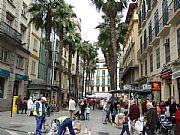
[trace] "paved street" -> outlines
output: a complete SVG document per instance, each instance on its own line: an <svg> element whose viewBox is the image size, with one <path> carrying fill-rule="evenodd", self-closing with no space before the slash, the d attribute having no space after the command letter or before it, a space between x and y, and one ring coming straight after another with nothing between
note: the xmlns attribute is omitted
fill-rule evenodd
<svg viewBox="0 0 180 135"><path fill-rule="evenodd" d="M12 131L17 133L17 135L27 135L28 132L35 132L35 118L33 117L28 117L24 114L15 115L12 117L10 117L10 112L1 112L0 115L0 128L2 128L8 130L8 129ZM81 132L82 135L86 126L91 129L92 135L117 135L120 131L120 129L115 128L110 125L111 124L103 125L102 122L102 112L98 110L94 110L96 111L91 111L90 118L90 120L88 121L81 121L82 130L82 134ZM63 115L67 115L68 113L68 111L64 111L66 110L58 112L56 112L49 117L47 117L47 120L49 124L53 118L56 118ZM0 132L0 135L9 135L8 133L4 134L5 133Z"/></svg>
<svg viewBox="0 0 180 135"><path fill-rule="evenodd" d="M28 117L24 114L15 115L12 117L10 117L10 112L1 112L0 115L0 135L27 135L28 132L35 132L35 118L33 117ZM81 122L82 131L80 135L83 135L86 125L90 130L91 128L91 135L117 135L119 134L121 129L118 129L109 124L105 125L102 124L102 111L98 110L94 110L96 111L91 111L90 118L90 120L82 121ZM62 110L64 111L56 112L50 116L52 117L47 117L47 123L50 124L51 120L60 116L67 115L68 113L68 111L66 110Z"/></svg>

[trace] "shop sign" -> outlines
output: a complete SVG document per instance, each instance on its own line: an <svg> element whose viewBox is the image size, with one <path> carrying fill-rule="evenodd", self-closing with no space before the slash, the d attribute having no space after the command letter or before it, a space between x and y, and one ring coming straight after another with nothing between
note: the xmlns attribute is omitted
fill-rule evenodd
<svg viewBox="0 0 180 135"><path fill-rule="evenodd" d="M26 80L27 81L29 77L26 75L24 75L16 73L15 75L15 79L18 80Z"/></svg>
<svg viewBox="0 0 180 135"><path fill-rule="evenodd" d="M167 64L164 64L162 69L161 74L165 73L166 72L172 72L171 65L169 64L165 65Z"/></svg>
<svg viewBox="0 0 180 135"><path fill-rule="evenodd" d="M9 77L10 76L10 72L6 70L0 68L0 76L3 77Z"/></svg>
<svg viewBox="0 0 180 135"><path fill-rule="evenodd" d="M151 90L154 91L160 91L161 89L161 82L151 82Z"/></svg>
<svg viewBox="0 0 180 135"><path fill-rule="evenodd" d="M177 71L172 73L172 79L175 79L180 77L180 70Z"/></svg>
<svg viewBox="0 0 180 135"><path fill-rule="evenodd" d="M144 86L143 84L143 90L150 90L151 89L151 85L149 85L145 84Z"/></svg>
<svg viewBox="0 0 180 135"><path fill-rule="evenodd" d="M171 77L171 73L173 72L170 71L168 72L162 73L161 75L161 79L163 79Z"/></svg>

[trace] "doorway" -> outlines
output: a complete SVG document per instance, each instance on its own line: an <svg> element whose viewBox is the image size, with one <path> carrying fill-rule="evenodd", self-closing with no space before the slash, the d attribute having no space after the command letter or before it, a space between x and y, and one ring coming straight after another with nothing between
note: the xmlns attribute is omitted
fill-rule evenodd
<svg viewBox="0 0 180 135"><path fill-rule="evenodd" d="M15 80L14 83L13 92L13 96L18 96L19 94L19 81Z"/></svg>

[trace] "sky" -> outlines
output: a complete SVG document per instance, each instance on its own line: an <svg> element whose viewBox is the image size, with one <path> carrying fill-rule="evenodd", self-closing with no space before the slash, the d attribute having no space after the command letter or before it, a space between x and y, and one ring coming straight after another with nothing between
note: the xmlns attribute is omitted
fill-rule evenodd
<svg viewBox="0 0 180 135"><path fill-rule="evenodd" d="M89 43L93 43L96 42L99 34L99 30L94 28L99 25L100 22L102 22L101 15L102 17L102 13L99 13L96 9L95 5L92 5L92 4L91 0L64 0L69 4L70 4L74 6L74 11L81 20L81 36L83 40L87 40L91 42ZM125 12L127 12L126 10ZM101 53L100 51L99 53Z"/></svg>

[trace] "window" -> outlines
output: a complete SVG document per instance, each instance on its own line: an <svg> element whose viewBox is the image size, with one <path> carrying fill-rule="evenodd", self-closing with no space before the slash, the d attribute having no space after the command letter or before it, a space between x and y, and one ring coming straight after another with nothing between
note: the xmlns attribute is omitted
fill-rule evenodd
<svg viewBox="0 0 180 135"><path fill-rule="evenodd" d="M147 44L150 44L152 40L152 22L150 20L148 28L149 32L149 43Z"/></svg>
<svg viewBox="0 0 180 135"><path fill-rule="evenodd" d="M170 46L169 39L170 38L166 39L166 41L164 45L165 47L165 54L166 62L167 64L170 60Z"/></svg>
<svg viewBox="0 0 180 135"><path fill-rule="evenodd" d="M144 51L146 49L147 45L147 39L146 32L146 28L144 31Z"/></svg>
<svg viewBox="0 0 180 135"><path fill-rule="evenodd" d="M105 91L105 87L102 87L102 91L104 92Z"/></svg>
<svg viewBox="0 0 180 135"><path fill-rule="evenodd" d="M154 24L155 28L155 35L156 37L159 32L159 21L158 12L158 8L154 14L154 20L155 26Z"/></svg>
<svg viewBox="0 0 180 135"><path fill-rule="evenodd" d="M151 8L151 0L147 0L147 10L150 10Z"/></svg>
<svg viewBox="0 0 180 135"><path fill-rule="evenodd" d="M141 54L143 49L142 44L142 37L140 37L140 46Z"/></svg>
<svg viewBox="0 0 180 135"><path fill-rule="evenodd" d="M145 0L143 0L142 11L142 19L144 22L146 15L146 9Z"/></svg>
<svg viewBox="0 0 180 135"><path fill-rule="evenodd" d="M102 85L105 85L105 78L102 78Z"/></svg>
<svg viewBox="0 0 180 135"><path fill-rule="evenodd" d="M33 50L37 51L38 49L38 42L36 38L34 38L34 41Z"/></svg>
<svg viewBox="0 0 180 135"><path fill-rule="evenodd" d="M96 85L98 85L99 87L100 83L100 79L99 76L96 80Z"/></svg>
<svg viewBox="0 0 180 135"><path fill-rule="evenodd" d="M23 57L18 56L17 59L16 67L19 68L23 68Z"/></svg>
<svg viewBox="0 0 180 135"><path fill-rule="evenodd" d="M59 49L59 40L57 38L56 41L55 51L58 51Z"/></svg>
<svg viewBox="0 0 180 135"><path fill-rule="evenodd" d="M111 91L111 89L112 88L108 87L108 91Z"/></svg>
<svg viewBox="0 0 180 135"><path fill-rule="evenodd" d="M4 49L0 48L0 61L7 62L8 58L8 51Z"/></svg>
<svg viewBox="0 0 180 135"><path fill-rule="evenodd" d="M139 11L138 18L138 29L142 28L141 27L142 18L141 17L141 11Z"/></svg>
<svg viewBox="0 0 180 135"><path fill-rule="evenodd" d="M25 17L26 13L27 5L23 2L22 13L20 14L24 16L25 18L26 16Z"/></svg>
<svg viewBox="0 0 180 135"><path fill-rule="evenodd" d="M99 92L99 87L97 87L97 92Z"/></svg>
<svg viewBox="0 0 180 135"><path fill-rule="evenodd" d="M105 70L102 70L102 76L105 76Z"/></svg>
<svg viewBox="0 0 180 135"><path fill-rule="evenodd" d="M156 51L156 65L157 69L160 68L160 51L159 47Z"/></svg>
<svg viewBox="0 0 180 135"><path fill-rule="evenodd" d="M147 60L145 60L145 75L147 75Z"/></svg>
<svg viewBox="0 0 180 135"><path fill-rule="evenodd" d="M110 85L110 78L108 78L108 83L106 84Z"/></svg>
<svg viewBox="0 0 180 135"><path fill-rule="evenodd" d="M163 21L163 27L166 23L167 25L168 17L168 4L167 0L163 0L162 5Z"/></svg>
<svg viewBox="0 0 180 135"><path fill-rule="evenodd" d="M97 76L100 76L100 70L97 70Z"/></svg>
<svg viewBox="0 0 180 135"><path fill-rule="evenodd" d="M143 65L141 63L141 78L143 75Z"/></svg>
<svg viewBox="0 0 180 135"><path fill-rule="evenodd" d="M35 74L36 64L37 63L33 60L32 59L32 64L31 73L34 74Z"/></svg>
<svg viewBox="0 0 180 135"><path fill-rule="evenodd" d="M178 57L180 57L180 27L177 31L177 43L178 53Z"/></svg>
<svg viewBox="0 0 180 135"><path fill-rule="evenodd" d="M55 82L57 79L58 69L56 68L54 68L54 78Z"/></svg>
<svg viewBox="0 0 180 135"><path fill-rule="evenodd" d="M106 67L106 64L103 64L103 67Z"/></svg>
<svg viewBox="0 0 180 135"><path fill-rule="evenodd" d="M153 54L151 54L150 57L150 72L153 72Z"/></svg>
<svg viewBox="0 0 180 135"><path fill-rule="evenodd" d="M22 27L21 28L22 40L25 44L26 41L26 28Z"/></svg>

